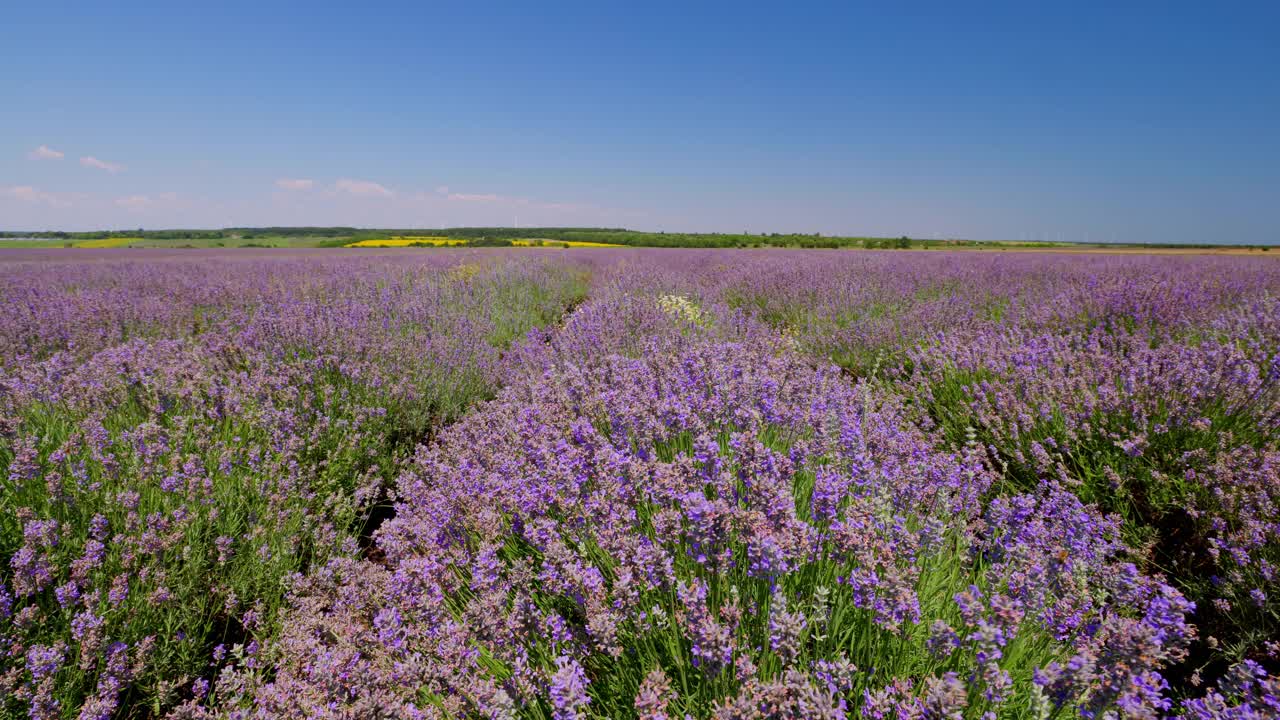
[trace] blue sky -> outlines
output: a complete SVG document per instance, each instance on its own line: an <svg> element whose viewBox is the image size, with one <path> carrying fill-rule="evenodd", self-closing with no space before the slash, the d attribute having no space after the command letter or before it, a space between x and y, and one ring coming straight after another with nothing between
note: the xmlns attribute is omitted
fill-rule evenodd
<svg viewBox="0 0 1280 720"><path fill-rule="evenodd" d="M1021 239L1280 242L1280 6L1275 3L913 3L896 10L886 3L598 2L586 3L348 3L329 9L317 3L15 3L3 11L0 40L0 229L66 229L290 224L434 227L460 224L601 225L670 230L775 231Z"/></svg>

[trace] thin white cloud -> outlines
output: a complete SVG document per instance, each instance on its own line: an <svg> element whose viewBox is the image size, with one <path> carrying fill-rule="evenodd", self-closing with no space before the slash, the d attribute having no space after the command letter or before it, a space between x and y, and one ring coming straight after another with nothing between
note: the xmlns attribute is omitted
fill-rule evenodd
<svg viewBox="0 0 1280 720"><path fill-rule="evenodd" d="M593 210L592 206L573 203L539 201L524 197L513 197L490 193L481 194L477 193L449 193L445 196L450 202L471 203L496 203L506 207L523 208L552 211L566 211Z"/></svg>
<svg viewBox="0 0 1280 720"><path fill-rule="evenodd" d="M423 191L410 196L417 201L427 203L442 199L459 206L465 205L495 211L522 210L556 212L589 213L593 215L617 215L636 216L635 212L603 207L582 203L546 201L520 196L511 196L494 193L472 193L450 192L448 186L438 186L433 193Z"/></svg>
<svg viewBox="0 0 1280 720"><path fill-rule="evenodd" d="M47 145L40 145L28 154L29 159L60 159L64 157L65 153L48 147Z"/></svg>
<svg viewBox="0 0 1280 720"><path fill-rule="evenodd" d="M275 185L279 188L294 191L300 191L309 190L314 187L314 180L308 179L300 179L282 178L275 181Z"/></svg>
<svg viewBox="0 0 1280 720"><path fill-rule="evenodd" d="M126 170L125 166L120 164L105 161L92 156L83 156L79 161L82 166L104 170L113 174Z"/></svg>
<svg viewBox="0 0 1280 720"><path fill-rule="evenodd" d="M115 204L128 210L135 211L140 211L145 209L153 203L152 197L145 195L133 195L115 199Z"/></svg>
<svg viewBox="0 0 1280 720"><path fill-rule="evenodd" d="M316 179L311 192L289 193L275 188L273 178L260 185L260 193L232 201L161 191L161 187L125 192L62 192L27 184L12 186L0 182L0 225L71 230L110 227L211 227L292 224L348 225L370 227L425 227L510 225L517 214L521 226L554 226L571 225L616 226L641 215L635 211L498 194L496 200L470 202L449 200L447 194L436 193L435 187L391 191L389 198L371 189L372 197L336 190L333 181ZM68 152L68 159L79 159Z"/></svg>
<svg viewBox="0 0 1280 720"><path fill-rule="evenodd" d="M334 186L336 190L359 196L372 196L389 197L394 194L391 190L378 183L370 181L349 179L341 179L336 182Z"/></svg>
<svg viewBox="0 0 1280 720"><path fill-rule="evenodd" d="M155 208L172 207L178 202L179 198L178 194L173 192L166 192L153 195L140 194L116 198L113 204L128 210L138 212Z"/></svg>
<svg viewBox="0 0 1280 720"><path fill-rule="evenodd" d="M55 194L42 191L32 186L11 186L0 189L0 196L32 204L42 204L54 206L60 206L65 203Z"/></svg>
<svg viewBox="0 0 1280 720"><path fill-rule="evenodd" d="M85 156L80 159L80 165L87 167L104 170L113 174L124 171L126 169L124 165L105 161L92 156Z"/></svg>

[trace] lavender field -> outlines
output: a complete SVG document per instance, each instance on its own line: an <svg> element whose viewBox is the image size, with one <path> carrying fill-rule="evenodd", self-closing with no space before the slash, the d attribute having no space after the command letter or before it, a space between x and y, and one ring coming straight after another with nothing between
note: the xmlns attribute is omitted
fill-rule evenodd
<svg viewBox="0 0 1280 720"><path fill-rule="evenodd" d="M367 251L0 250L0 716L39 718L670 718L1280 718L1280 263L1269 258L970 252L447 249Z"/></svg>

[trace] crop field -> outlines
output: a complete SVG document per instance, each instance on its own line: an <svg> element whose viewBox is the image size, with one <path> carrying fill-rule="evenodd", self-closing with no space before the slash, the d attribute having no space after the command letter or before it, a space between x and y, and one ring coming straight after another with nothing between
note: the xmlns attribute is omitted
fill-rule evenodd
<svg viewBox="0 0 1280 720"><path fill-rule="evenodd" d="M416 236L412 237L394 237L382 239L367 239L346 244L345 247L398 247L462 245L466 241L440 236Z"/></svg>
<svg viewBox="0 0 1280 720"><path fill-rule="evenodd" d="M624 246L617 244L588 241L583 241L544 239L532 238L534 239L517 239L512 241L514 246L521 247L540 247L544 246L574 248L583 248L587 247L602 248L615 248Z"/></svg>
<svg viewBox="0 0 1280 720"><path fill-rule="evenodd" d="M384 239L368 239L347 243L342 247L355 248L421 247L463 246L469 244L467 239L438 236L413 236L405 237L398 236ZM565 241L550 239L514 239L509 242L510 246L519 247L598 248L616 248L625 246L615 244L586 241Z"/></svg>
<svg viewBox="0 0 1280 720"><path fill-rule="evenodd" d="M0 718L643 718L975 718L1280 718L1280 262L1260 257L948 252L612 249L423 251L86 249L0 251Z"/></svg>
<svg viewBox="0 0 1280 720"><path fill-rule="evenodd" d="M110 248L125 247L137 242L141 241L141 238L116 237L102 239L84 240L74 243L74 247L79 248Z"/></svg>

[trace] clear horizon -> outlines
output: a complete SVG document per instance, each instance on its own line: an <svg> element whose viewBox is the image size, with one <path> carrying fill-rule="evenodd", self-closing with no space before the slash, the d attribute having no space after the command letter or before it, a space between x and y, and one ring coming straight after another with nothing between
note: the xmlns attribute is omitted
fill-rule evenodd
<svg viewBox="0 0 1280 720"><path fill-rule="evenodd" d="M806 2L768 10L727 3L649 3L641 9L588 3L492 4L481 9L391 2L372 9L233 2L194 9L129 3L34 3L9 9L0 32L0 97L0 231L312 226L439 228L454 226L603 226L674 232L736 232L1094 242L1274 243L1280 240L1280 46L1272 36L1280 11L1274 4L1244 3L1224 9L1189 3L1054 6L917 4L908 9Z"/></svg>

